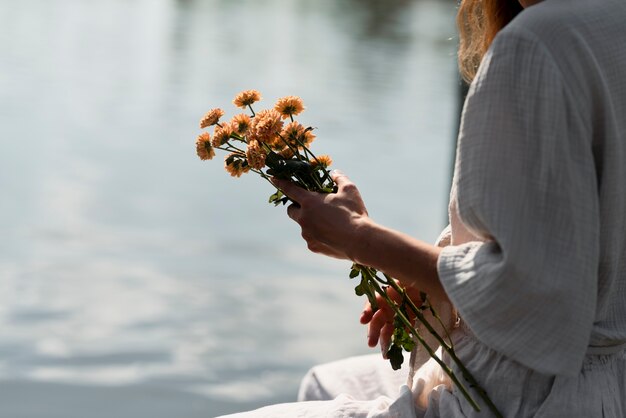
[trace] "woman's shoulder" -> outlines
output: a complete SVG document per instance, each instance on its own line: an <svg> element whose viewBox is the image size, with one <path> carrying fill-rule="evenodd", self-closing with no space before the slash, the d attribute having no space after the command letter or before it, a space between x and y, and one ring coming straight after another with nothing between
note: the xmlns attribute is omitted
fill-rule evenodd
<svg viewBox="0 0 626 418"><path fill-rule="evenodd" d="M554 51L566 52L573 42L592 42L596 39L602 41L606 38L611 27L619 28L622 32L626 18L626 3L622 0L546 0L529 7L523 11L498 34L502 37L524 37L535 40L544 44Z"/></svg>
<svg viewBox="0 0 626 418"><path fill-rule="evenodd" d="M524 10L503 29L497 35L491 47L493 54L498 55L522 54L539 59L543 58L552 61L563 70L569 71L573 67L578 69L581 76L594 65L600 56L614 53L616 48L626 48L626 32L623 27L626 20L626 3L622 0L545 0Z"/></svg>

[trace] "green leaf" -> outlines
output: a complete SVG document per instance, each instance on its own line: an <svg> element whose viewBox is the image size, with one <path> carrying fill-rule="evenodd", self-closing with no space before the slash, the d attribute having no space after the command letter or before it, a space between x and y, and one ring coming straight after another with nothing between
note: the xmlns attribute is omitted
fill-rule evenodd
<svg viewBox="0 0 626 418"><path fill-rule="evenodd" d="M266 164L271 167L271 166L276 165L279 161L284 159L279 155L272 151L271 151L267 154L266 159Z"/></svg>
<svg viewBox="0 0 626 418"><path fill-rule="evenodd" d="M360 271L358 269L354 269L354 268L350 271L349 278L352 279L356 277L360 274Z"/></svg>
<svg viewBox="0 0 626 418"><path fill-rule="evenodd" d="M415 347L415 342L411 339L407 340L405 340L403 341L402 346L407 352L411 352Z"/></svg>
<svg viewBox="0 0 626 418"><path fill-rule="evenodd" d="M362 283L355 287L355 292L357 296L363 296L366 292L364 288L363 287Z"/></svg>
<svg viewBox="0 0 626 418"><path fill-rule="evenodd" d="M367 293L368 300L373 310L377 310L378 308L377 302L376 300L376 296L375 292L370 289Z"/></svg>
<svg viewBox="0 0 626 418"><path fill-rule="evenodd" d="M269 198L268 204L269 203L274 203L283 197L283 193L279 190L277 190L276 193L272 194Z"/></svg>
<svg viewBox="0 0 626 418"><path fill-rule="evenodd" d="M394 344L388 349L387 356L391 364L393 370L397 370L400 369L404 359L402 351L402 348Z"/></svg>
<svg viewBox="0 0 626 418"><path fill-rule="evenodd" d="M407 329L402 328L398 334L400 334L399 335L395 342L403 347L406 351L410 351L414 348L415 344L410 335L406 330Z"/></svg>

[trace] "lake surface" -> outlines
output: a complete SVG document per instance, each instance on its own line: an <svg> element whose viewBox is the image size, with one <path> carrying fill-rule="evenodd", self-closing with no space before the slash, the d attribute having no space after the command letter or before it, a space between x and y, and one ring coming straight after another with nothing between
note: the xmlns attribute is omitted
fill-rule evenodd
<svg viewBox="0 0 626 418"><path fill-rule="evenodd" d="M302 96L307 108L299 120L317 128L316 152L328 154L359 186L374 220L431 242L444 225L457 119L454 15L456 2L440 0L89 0L0 0L0 417L206 417L295 399L300 378L314 364L370 351L358 319L363 301L356 297L347 275L349 264L308 253L297 228L280 209L266 203L272 188L256 177L229 178L218 159L203 163L194 155L199 118L211 107L223 107L229 117L237 112L230 100L241 90L253 88L262 91L266 107L285 94Z"/></svg>

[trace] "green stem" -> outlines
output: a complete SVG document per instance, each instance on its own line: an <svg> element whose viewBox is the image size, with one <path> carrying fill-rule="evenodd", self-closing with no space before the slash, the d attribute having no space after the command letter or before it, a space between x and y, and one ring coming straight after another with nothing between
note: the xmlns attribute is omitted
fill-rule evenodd
<svg viewBox="0 0 626 418"><path fill-rule="evenodd" d="M299 161L304 161L297 148L292 147L292 145L286 139L281 136L283 135L278 134L278 136L287 146L292 151ZM320 183L318 178L314 175L311 176L319 190L316 191L320 191L324 189L323 185ZM294 174L299 180L303 183L301 178L298 177ZM308 159L306 162L308 163Z"/></svg>
<svg viewBox="0 0 626 418"><path fill-rule="evenodd" d="M228 152L232 152L236 154L245 156L245 152L242 150L237 149L231 145L229 143L228 145L232 148L225 148L221 146L217 147L213 147L215 148L224 151Z"/></svg>
<svg viewBox="0 0 626 418"><path fill-rule="evenodd" d="M442 369L450 378L465 398L475 410L479 412L480 408L476 402L473 399L465 387L450 367L438 357L434 350L429 345L414 327L410 320L402 313L396 302L394 302L380 286L377 280L368 267L362 267L361 273L365 272L369 283L374 287L376 292L383 298L409 331L419 342L426 350L430 356L432 358L437 362Z"/></svg>
<svg viewBox="0 0 626 418"><path fill-rule="evenodd" d="M286 144L288 148L292 151L299 161L301 161L303 160L297 148L292 147L292 145L286 140L281 136L283 135L278 134L278 137Z"/></svg>
<svg viewBox="0 0 626 418"><path fill-rule="evenodd" d="M261 143L261 144L265 149L268 153L273 151L272 150L266 143Z"/></svg>
<svg viewBox="0 0 626 418"><path fill-rule="evenodd" d="M447 339L448 339L449 346L453 349L454 345L451 337L446 326L441 318L435 310L426 294L422 292L423 302L422 307L426 304L426 305L433 316L438 322L443 330ZM395 280L383 272L382 273L386 280L386 283L392 287L395 283L394 290L398 291L398 288L402 290L401 294L407 299L408 303L412 304L412 310L418 309L421 313L422 308L418 308L414 304L407 294L405 289L400 287L395 281ZM382 280L376 274L376 278L380 281ZM393 284L391 283L393 280Z"/></svg>
<svg viewBox="0 0 626 418"><path fill-rule="evenodd" d="M230 143L227 143L228 147L230 147L231 148L226 150L228 151L241 153L244 155L247 153L243 150L235 146Z"/></svg>
<svg viewBox="0 0 626 418"><path fill-rule="evenodd" d="M443 322L442 318L439 315L435 310L431 303L429 298L426 296L424 300L427 304L428 308L431 313L431 314L438 322L443 330L451 348L454 349L454 344L450 335L447 328Z"/></svg>
<svg viewBox="0 0 626 418"><path fill-rule="evenodd" d="M234 132L231 134L231 138L238 140L242 142L247 143L246 138Z"/></svg>
<svg viewBox="0 0 626 418"><path fill-rule="evenodd" d="M307 184L298 174L294 173L293 174L293 175L298 181L302 188L304 188L305 190L312 191L308 188Z"/></svg>
<svg viewBox="0 0 626 418"><path fill-rule="evenodd" d="M312 151L298 138L295 139L298 143L303 149L306 155L307 153L311 155L311 156L322 169L324 173L324 178L330 181L331 184L334 185L334 182L330 176L330 175L327 169L320 162Z"/></svg>
<svg viewBox="0 0 626 418"><path fill-rule="evenodd" d="M281 189L277 187L272 183L271 178L260 170L254 169L250 170L258 174L274 187L276 190L281 192L290 202L295 203L295 202L286 195Z"/></svg>
<svg viewBox="0 0 626 418"><path fill-rule="evenodd" d="M464 365L457 356L452 346L446 343L443 339L430 324L423 315L420 309L415 305L411 299L407 297L407 301L409 306L417 318L436 339L450 357L459 368L463 377L478 393L480 398L485 402L487 406L496 417L502 418L502 414L498 410L491 400L486 392L479 384L468 369ZM405 290L399 286L395 280L389 280L389 284L401 295L405 295ZM476 405L472 399L465 396L472 405ZM408 329L412 332L417 332L411 325ZM465 394L460 385L456 386ZM400 309L394 309L395 313ZM363 267L368 270L371 268ZM478 407L477 411L481 410Z"/></svg>
<svg viewBox="0 0 626 418"><path fill-rule="evenodd" d="M263 178L269 182L273 185L270 180L270 177L268 176L260 170L257 169L251 168L251 172L252 171L258 174Z"/></svg>

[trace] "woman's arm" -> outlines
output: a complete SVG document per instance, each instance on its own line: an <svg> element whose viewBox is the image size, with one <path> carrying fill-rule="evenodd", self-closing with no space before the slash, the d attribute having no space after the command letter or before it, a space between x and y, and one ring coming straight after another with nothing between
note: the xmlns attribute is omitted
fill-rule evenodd
<svg viewBox="0 0 626 418"><path fill-rule="evenodd" d="M411 286L437 298L446 297L437 272L437 264L440 248L418 240L400 232L387 228L376 223L369 217L364 203L356 186L342 173L334 172L333 177L338 186L338 192L333 194L322 194L309 192L287 181L274 180L275 184L288 196L297 203L288 207L288 215L302 227L302 235L311 251L340 259L346 259L375 268L397 279L406 286Z"/></svg>

